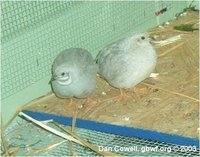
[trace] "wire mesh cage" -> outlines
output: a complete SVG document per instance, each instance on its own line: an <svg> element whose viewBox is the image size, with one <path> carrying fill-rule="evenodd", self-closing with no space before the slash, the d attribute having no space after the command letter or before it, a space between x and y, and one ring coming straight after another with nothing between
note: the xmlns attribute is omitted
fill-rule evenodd
<svg viewBox="0 0 200 157"><path fill-rule="evenodd" d="M56 56L62 51L67 48L76 47L81 47L86 49L91 53L94 58L103 47L113 42L125 37L134 32L142 32L155 28L160 30L154 30L150 33L155 33L154 37L160 40L157 45L161 47L158 53L161 57L178 47L185 45L185 47L179 51L177 56L171 56L159 61L157 69L160 73L162 79L168 74L171 76L159 81L152 80L148 81L154 84L164 85L163 88L156 87L149 90L150 95L149 99L141 98L142 104L135 104L131 102L129 107L119 104L109 105L105 103L100 106L89 107L81 113L82 118L87 118L115 124L126 125L132 128L136 127L140 127L144 129L156 129L170 133L180 134L184 136L188 136L194 140L196 145L186 146L189 151L182 151L183 146L178 143L173 143L117 134L81 127L76 127L76 134L100 149L108 149L116 155L131 156L136 156L140 155L145 156L198 156L199 152L199 146L197 142L199 128L197 123L199 114L196 105L199 101L198 96L198 56L196 52L199 50L197 45L193 45L198 41L196 32L191 31L193 34L176 30L173 36L168 32L162 30L168 30L176 24L169 25L169 20L180 20L180 17L185 15L184 9L189 10L194 10L194 8L199 8L197 1L164 1L160 0L156 1L106 1L22 1L1 1L1 92L2 114L5 121L9 119L19 107L52 91L49 83L51 76L51 69L52 63ZM75 155L88 156L95 156L100 154L76 143L71 143L38 127L21 117L17 117L12 122L5 130L6 141L8 148L12 151L14 155L61 156ZM49 112L53 112L59 115L65 115L66 113L64 108L65 100L60 100L52 96L49 100L38 105L34 111ZM97 90L100 94L96 94L95 98L107 99L110 93L115 94L117 90L110 87L98 77L97 79ZM160 94L161 98L157 98L157 91L163 90L184 97L172 100L173 96L166 97L165 93ZM198 14L190 14L190 20L181 21L194 25L199 22ZM150 116L149 121L142 116L151 109L156 107L154 117ZM170 126L184 121L186 128L181 132L183 125L172 130ZM177 41L183 41L174 47L166 47L167 44L176 42ZM180 87L181 91L186 91L185 95L173 91L175 87ZM168 90L164 89L168 86L167 82L174 81L173 88ZM168 119L165 121L156 124L151 121L157 121L162 118ZM134 114L142 117L137 121L131 111L134 107ZM55 129L62 130L52 123L47 124ZM178 114L171 104L178 104ZM179 55L181 50L188 57L187 61L183 55ZM120 112L116 114L115 107L121 107ZM180 83L179 78L183 77L187 81ZM182 69L179 67L181 61L185 63ZM67 109L67 114L71 115L73 111ZM137 123L150 124L146 127ZM161 99L164 103L160 106L158 106ZM164 71L167 67L172 71ZM165 40L168 36L166 35L171 35L169 39ZM166 110L162 112L164 105ZM171 122L164 124L167 120ZM186 83L191 85L186 87ZM130 114L125 113L130 110ZM172 148L178 148L173 151Z"/></svg>

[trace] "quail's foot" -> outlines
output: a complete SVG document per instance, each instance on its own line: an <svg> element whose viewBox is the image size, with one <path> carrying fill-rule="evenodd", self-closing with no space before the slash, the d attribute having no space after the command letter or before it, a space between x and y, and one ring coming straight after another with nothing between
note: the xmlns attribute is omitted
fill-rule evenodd
<svg viewBox="0 0 200 157"><path fill-rule="evenodd" d="M137 93L143 95L148 93L148 88L146 87L135 87L131 90L135 93Z"/></svg>
<svg viewBox="0 0 200 157"><path fill-rule="evenodd" d="M112 97L104 100L102 101L101 102L101 103L107 101L113 101L120 102L124 104L126 104L129 99L131 99L131 96L128 96L123 89L120 89L120 94L117 96Z"/></svg>
<svg viewBox="0 0 200 157"><path fill-rule="evenodd" d="M140 99L140 96L143 96L149 92L147 91L149 91L147 87L135 87L130 90L131 91L136 102Z"/></svg>
<svg viewBox="0 0 200 157"><path fill-rule="evenodd" d="M92 105L96 105L97 103L97 101L91 98L87 97L86 102L85 100L85 104Z"/></svg>
<svg viewBox="0 0 200 157"><path fill-rule="evenodd" d="M127 102L128 100L128 98L130 98L125 92L123 89L120 89L120 95L119 95L116 97L117 101L123 102Z"/></svg>

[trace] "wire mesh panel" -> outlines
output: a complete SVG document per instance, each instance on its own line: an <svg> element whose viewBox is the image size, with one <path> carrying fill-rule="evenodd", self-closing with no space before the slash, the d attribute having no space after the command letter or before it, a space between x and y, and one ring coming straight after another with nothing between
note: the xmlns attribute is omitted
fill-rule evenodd
<svg viewBox="0 0 200 157"><path fill-rule="evenodd" d="M11 149L19 147L19 150L15 153L19 156L25 155L54 156L63 156L70 155L70 151L75 155L86 156L95 156L99 154L89 149L78 144L73 143L71 151L69 147L69 143L64 141L63 139L42 129L42 128L38 127L31 123L19 117L18 116L8 128L7 128L6 132L8 143L8 148ZM76 128L76 134L80 137L94 145L98 147L99 151L106 150L106 149L120 155L127 156L179 156L177 155L184 156L198 156L199 148L193 146L189 149L185 150L179 148L183 147L183 146L161 142L151 141L137 138L105 133L103 132L86 129L80 128ZM49 123L48 125L58 130L61 130L53 124ZM189 148L188 146L184 148Z"/></svg>
<svg viewBox="0 0 200 157"><path fill-rule="evenodd" d="M11 1L5 2L5 1L1 3L2 19L2 33L3 41L11 40L12 38L25 29L25 30L29 29L33 29L37 26L43 24L49 20L60 14L64 10L68 10L73 7L76 5L74 4L79 4L80 2L75 3L71 1L67 2L61 1L59 3L51 1L46 1L42 2L38 1L28 1L30 2L24 1Z"/></svg>
<svg viewBox="0 0 200 157"><path fill-rule="evenodd" d="M95 56L101 48L109 43L125 36L135 31L144 31L157 25L155 11L163 7L170 7L165 19L170 19L178 11L179 11L186 6L185 2L144 1L116 2L112 1L108 2L62 1L2 1L1 5L2 21L1 25L2 31L1 35L2 43L2 73L1 77L2 85L2 99L8 98L10 96L17 93L27 87L50 75L52 62L57 54L67 48L74 47L81 47L87 49ZM46 82L46 87L49 82Z"/></svg>

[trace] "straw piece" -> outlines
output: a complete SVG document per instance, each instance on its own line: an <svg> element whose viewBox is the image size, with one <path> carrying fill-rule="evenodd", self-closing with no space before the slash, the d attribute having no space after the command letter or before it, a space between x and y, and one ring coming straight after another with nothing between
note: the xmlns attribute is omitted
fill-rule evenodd
<svg viewBox="0 0 200 157"><path fill-rule="evenodd" d="M8 148L7 143L7 141L5 135L5 131L4 127L2 127L1 132L1 142L5 152L6 157L7 156L9 156ZM1 125L3 125L3 120L1 115Z"/></svg>
<svg viewBox="0 0 200 157"><path fill-rule="evenodd" d="M175 42L179 40L181 40L181 35L178 35L171 37L167 39L159 41L151 41L157 45L154 46L160 46L161 47Z"/></svg>
<svg viewBox="0 0 200 157"><path fill-rule="evenodd" d="M36 150L24 155L25 156L33 156L39 153L47 151L52 149L64 143L65 142L67 141L56 142L58 141L55 142L50 144L46 146L41 148L41 149Z"/></svg>
<svg viewBox="0 0 200 157"><path fill-rule="evenodd" d="M61 126L61 125L54 121L53 124L54 124L59 127L64 131L69 134L75 138L80 141L86 146L97 153L102 155L105 156L118 156L120 155L111 152L105 151L99 151L98 147L95 146L79 137L79 136L67 129Z"/></svg>
<svg viewBox="0 0 200 157"><path fill-rule="evenodd" d="M72 132L76 131L75 130L76 121L78 113L78 106L76 103L74 113L72 119L71 133ZM70 152L71 157L73 154L72 146L72 142L70 141L69 140L69 145L68 145Z"/></svg>
<svg viewBox="0 0 200 157"><path fill-rule="evenodd" d="M81 145L82 145L84 144L79 141L75 139L71 136L65 134L55 129L50 127L47 125L46 125L43 123L35 119L34 119L26 114L22 112L20 112L19 115L24 117L31 121L32 122L38 125L44 129L54 134L66 139L70 141L72 141Z"/></svg>
<svg viewBox="0 0 200 157"><path fill-rule="evenodd" d="M160 87L152 85L147 83L141 82L141 84L154 88L156 88L169 93L172 94L173 94L183 97L190 99L195 101L200 102L200 100L186 95L179 93L176 92L171 90L164 89Z"/></svg>
<svg viewBox="0 0 200 157"><path fill-rule="evenodd" d="M170 49L166 50L166 51L159 55L158 56L158 57L162 57L169 53L182 46L183 44L184 46L184 42L183 42L179 43L179 44L175 46Z"/></svg>
<svg viewBox="0 0 200 157"><path fill-rule="evenodd" d="M63 133L55 129L50 127L35 119L34 119L31 117L22 112L20 112L19 115L24 117L31 121L32 122L38 125L48 131L52 133L68 140L72 141L81 145L87 147L96 152L102 155L107 156L120 156L117 154L115 154L111 152L101 151L99 151L97 147L82 139L69 130L65 129L65 128L60 126L55 122L53 121L54 124L58 126L63 130L69 134L69 135Z"/></svg>

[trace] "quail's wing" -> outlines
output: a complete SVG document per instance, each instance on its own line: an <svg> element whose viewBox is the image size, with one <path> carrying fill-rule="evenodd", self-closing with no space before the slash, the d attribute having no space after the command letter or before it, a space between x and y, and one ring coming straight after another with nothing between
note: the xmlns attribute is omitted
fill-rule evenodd
<svg viewBox="0 0 200 157"><path fill-rule="evenodd" d="M111 53L116 52L114 51L119 51L125 40L124 38L122 39L121 39L106 46L101 50L99 51L98 55L97 55L95 60L97 64L101 64L103 62L104 58L105 58Z"/></svg>
<svg viewBox="0 0 200 157"><path fill-rule="evenodd" d="M122 46L123 44L123 40L121 41L113 44L108 47L105 48L100 52L98 57L97 58L97 62L99 65L99 73L104 77L110 80L114 79L115 77L119 77L122 73L126 71L127 62L126 61L128 58L129 57L124 54L124 48L126 48Z"/></svg>
<svg viewBox="0 0 200 157"><path fill-rule="evenodd" d="M129 62L126 61L129 59L129 56L124 54L124 53L121 52L123 51L118 50L118 52L115 51L115 53L111 53L105 61L104 65L108 67L106 67L104 68L104 72L106 76L109 80L113 80L114 79L119 78L129 69L127 69Z"/></svg>
<svg viewBox="0 0 200 157"><path fill-rule="evenodd" d="M86 50L79 48L73 48L65 50L58 55L54 61L52 69L55 70L55 68L63 64L64 64L69 67L73 67L77 68L84 67L86 63L90 63L92 59L91 58L90 53Z"/></svg>
<svg viewBox="0 0 200 157"><path fill-rule="evenodd" d="M84 49L78 48L76 49L72 49L75 51L71 51L70 56L70 61L69 61L71 66L77 71L80 77L83 75L92 75L96 76L97 71L97 67L96 64L95 64L92 56L91 53Z"/></svg>
<svg viewBox="0 0 200 157"><path fill-rule="evenodd" d="M90 74L94 74L95 72L95 75L98 69L98 67L94 61L92 55L88 52L84 51L80 57L78 62L80 63L80 67L82 67L83 71L84 71Z"/></svg>

